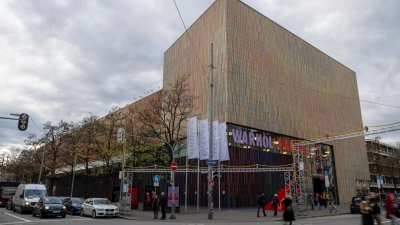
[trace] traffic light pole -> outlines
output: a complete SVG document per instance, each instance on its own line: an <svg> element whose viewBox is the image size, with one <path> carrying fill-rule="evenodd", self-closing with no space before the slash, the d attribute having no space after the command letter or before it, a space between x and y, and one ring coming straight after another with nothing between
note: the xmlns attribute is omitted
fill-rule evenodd
<svg viewBox="0 0 400 225"><path fill-rule="evenodd" d="M209 118L210 120L209 125L210 129L209 134L209 161L213 160L213 156L212 151L213 145L213 44L211 44L211 48L210 52L211 56L210 61L210 109ZM208 219L213 219L213 196L212 194L213 190L213 186L210 185L210 182L206 182L208 183ZM213 179L212 174L212 166L210 163L208 166L208 181L212 180Z"/></svg>

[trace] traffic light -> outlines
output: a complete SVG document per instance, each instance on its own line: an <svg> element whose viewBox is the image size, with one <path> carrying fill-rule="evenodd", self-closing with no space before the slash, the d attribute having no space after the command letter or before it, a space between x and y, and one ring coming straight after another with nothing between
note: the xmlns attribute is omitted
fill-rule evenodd
<svg viewBox="0 0 400 225"><path fill-rule="evenodd" d="M19 115L18 128L20 131L24 131L28 128L28 124L29 118L28 114L24 113L23 113Z"/></svg>
<svg viewBox="0 0 400 225"><path fill-rule="evenodd" d="M166 178L167 183L172 183L172 178L171 173L167 173Z"/></svg>

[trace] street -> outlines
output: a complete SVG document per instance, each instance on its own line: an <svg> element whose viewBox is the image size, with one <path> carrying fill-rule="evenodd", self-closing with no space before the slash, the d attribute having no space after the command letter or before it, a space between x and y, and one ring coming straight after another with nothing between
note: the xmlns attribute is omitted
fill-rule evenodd
<svg viewBox="0 0 400 225"><path fill-rule="evenodd" d="M148 221L134 220L130 220L119 218L99 218L93 219L89 217L73 216L67 215L66 219L58 218L47 218L41 219L37 217L32 217L31 214L22 214L9 211L4 208L0 208L0 225L27 224L46 224L71 225L75 223L85 225L108 225L112 223L114 225L130 225L134 224L141 225L155 225L166 224L189 225L198 225L207 224L211 225L224 224L235 224L240 225L244 224L249 225L276 224L283 224L283 221L273 221L269 222L263 221L249 222L240 221L224 222L216 220L214 221L205 221L199 222L193 221L191 222L175 220L170 220L162 221L149 219ZM361 215L357 214L341 214L343 215L328 216L312 218L297 219L292 225L312 225L316 224L333 225L339 225L343 224L350 225L355 224L357 225L361 223L360 221ZM387 219L383 218L383 224L390 224Z"/></svg>

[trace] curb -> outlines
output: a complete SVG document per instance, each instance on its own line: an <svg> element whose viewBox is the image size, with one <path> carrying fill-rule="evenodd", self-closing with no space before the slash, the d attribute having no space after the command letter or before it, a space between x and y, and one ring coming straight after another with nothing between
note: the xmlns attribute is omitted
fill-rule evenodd
<svg viewBox="0 0 400 225"><path fill-rule="evenodd" d="M299 216L295 216L296 220L306 219L311 218L325 217L338 215L342 215L351 214L350 212L346 212L344 213L334 213L317 215ZM151 221L155 222L160 220L154 220L150 219L146 220L129 216L125 216L119 215L119 218L129 220L143 221L147 221L147 222ZM261 222L257 220L242 221L234 220L236 221L222 220L211 220L208 222L217 222L224 223L228 222L232 223L241 222ZM175 222L173 221L185 222L185 221L174 219L176 220L162 220L162 222ZM271 220L274 221L283 221L283 219L281 218L279 219Z"/></svg>

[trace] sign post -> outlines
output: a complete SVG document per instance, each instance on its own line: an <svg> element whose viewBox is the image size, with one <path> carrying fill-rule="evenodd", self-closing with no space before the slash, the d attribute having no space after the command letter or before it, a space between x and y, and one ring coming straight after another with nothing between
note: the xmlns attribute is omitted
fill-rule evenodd
<svg viewBox="0 0 400 225"><path fill-rule="evenodd" d="M171 168L172 172L171 171L172 183L172 198L173 200L175 199L175 195L174 191L175 189L175 185L174 181L175 177L174 172L178 169L178 165L177 163L173 161L171 164ZM176 219L175 216L174 211L175 213L175 202L176 201L172 201L172 212L170 218L171 219Z"/></svg>
<svg viewBox="0 0 400 225"><path fill-rule="evenodd" d="M153 180L155 188L155 192L157 193L157 188L159 185L160 180L160 176L159 175L155 175L153 178Z"/></svg>

